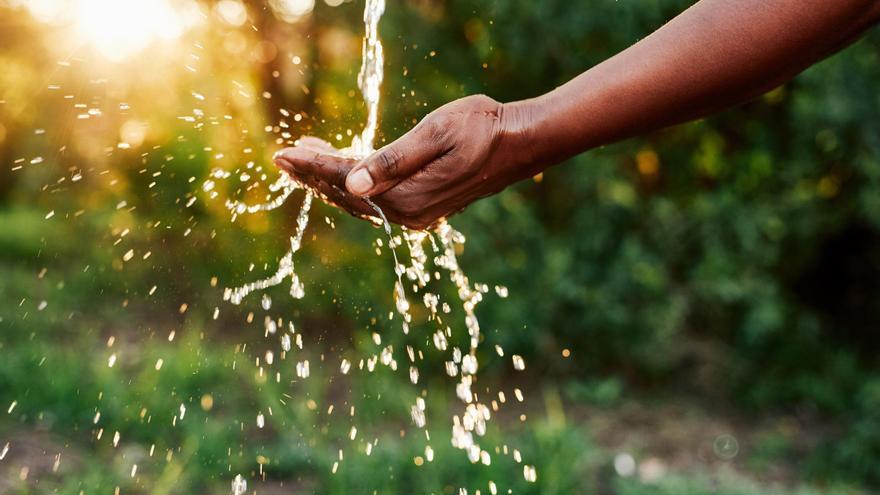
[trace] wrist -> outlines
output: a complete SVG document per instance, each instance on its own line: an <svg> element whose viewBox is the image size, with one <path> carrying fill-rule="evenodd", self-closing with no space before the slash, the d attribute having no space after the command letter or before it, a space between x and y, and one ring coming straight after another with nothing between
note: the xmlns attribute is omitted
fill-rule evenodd
<svg viewBox="0 0 880 495"><path fill-rule="evenodd" d="M539 125L541 108L536 103L534 99L504 103L502 105L500 128L500 141L499 148L510 172L518 180L536 175L543 170L544 157L540 148Z"/></svg>

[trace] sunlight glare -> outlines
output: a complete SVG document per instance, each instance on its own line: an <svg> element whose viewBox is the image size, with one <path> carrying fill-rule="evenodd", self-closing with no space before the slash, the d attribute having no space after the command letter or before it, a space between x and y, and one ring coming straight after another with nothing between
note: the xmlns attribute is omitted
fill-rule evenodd
<svg viewBox="0 0 880 495"><path fill-rule="evenodd" d="M113 61L120 61L144 49L155 41L178 39L186 29L198 23L201 18L198 4L191 0L13 0L12 5L24 6L39 21L54 24L72 26L77 43L92 46L102 55Z"/></svg>
<svg viewBox="0 0 880 495"><path fill-rule="evenodd" d="M95 48L100 54L113 61L120 61L144 49L155 41L178 39L186 29L199 23L202 17L198 3L192 0L9 0L10 5L26 8L36 20L54 25L72 27L77 46L86 45Z"/></svg>
<svg viewBox="0 0 880 495"><path fill-rule="evenodd" d="M217 12L224 21L233 26L241 26L247 21L248 15L244 4L237 0L222 0L216 4L215 8Z"/></svg>
<svg viewBox="0 0 880 495"><path fill-rule="evenodd" d="M108 0L77 0L75 4L74 19L77 35L83 40L93 45L102 54L113 61L119 61L143 49L152 42L159 39L167 40L176 39L182 34L185 27L185 21L180 12L170 5L168 0L150 0L130 1Z"/></svg>
<svg viewBox="0 0 880 495"><path fill-rule="evenodd" d="M24 5L34 18L42 22L53 22L61 16L65 8L64 2L57 0L31 0L27 2L21 1L12 3L13 6Z"/></svg>
<svg viewBox="0 0 880 495"><path fill-rule="evenodd" d="M285 22L295 22L313 11L315 4L314 0L270 0L270 4L278 17Z"/></svg>

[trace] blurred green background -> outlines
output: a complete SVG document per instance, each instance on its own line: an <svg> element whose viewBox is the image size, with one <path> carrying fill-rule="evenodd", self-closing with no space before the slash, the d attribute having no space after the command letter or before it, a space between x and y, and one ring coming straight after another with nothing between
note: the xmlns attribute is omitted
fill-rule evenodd
<svg viewBox="0 0 880 495"><path fill-rule="evenodd" d="M405 370L339 373L343 356L356 363L377 352L372 332L397 347L428 340L431 332L417 325L407 339L388 317L394 278L389 253L375 256L381 230L319 204L296 262L307 296L295 302L279 287L267 312L253 294L239 308L222 302L222 288L253 280L273 270L292 232L302 193L278 211L230 220L222 202L228 197L262 199L266 184L219 183L215 200L200 188L213 167L234 171L253 161L252 176L276 177L270 155L302 134L315 134L344 147L361 128L365 110L355 83L361 52L363 2L335 0L208 1L0 0L0 493L226 493L236 473L248 480L249 493L491 493L490 480L500 493L584 494L766 494L871 493L880 488L880 148L880 37L877 32L755 101L717 116L596 150L473 206L450 222L469 238L460 262L472 280L510 288L507 300L490 295L478 310L484 332L479 389L524 390L525 403L509 402L493 420L484 445L518 450L538 471L537 483L525 483L520 464L498 453L490 466L473 465L449 444L450 417L461 409L438 352L428 353L418 387L410 384ZM380 28L387 56L380 143L399 137L433 107L480 91L504 102L541 94L638 40L687 7L688 1L390 0ZM266 315L294 322L305 343L294 359L265 363L265 352L280 347L262 328ZM409 420L409 404L426 390L433 463L423 460L426 438ZM292 368L305 356L311 360L311 378L298 380ZM512 370L509 354L525 357L525 371ZM466 333L460 317L453 331Z"/></svg>

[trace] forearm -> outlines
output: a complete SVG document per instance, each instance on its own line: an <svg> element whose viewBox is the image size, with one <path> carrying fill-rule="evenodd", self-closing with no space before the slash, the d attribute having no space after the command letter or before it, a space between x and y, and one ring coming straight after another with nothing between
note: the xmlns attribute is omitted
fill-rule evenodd
<svg viewBox="0 0 880 495"><path fill-rule="evenodd" d="M748 100L782 83L812 64L845 46L878 21L880 14L880 0L702 0L645 39L541 97L504 105L508 133L525 146L522 176L529 175L582 151L649 131L703 116Z"/></svg>

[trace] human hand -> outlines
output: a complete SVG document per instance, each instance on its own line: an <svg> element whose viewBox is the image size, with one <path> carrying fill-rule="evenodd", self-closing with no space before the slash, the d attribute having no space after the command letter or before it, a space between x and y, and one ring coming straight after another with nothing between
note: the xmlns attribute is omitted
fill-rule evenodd
<svg viewBox="0 0 880 495"><path fill-rule="evenodd" d="M317 138L303 137L297 147L285 149L276 154L274 163L297 179L314 188L335 204L358 216L374 215L374 210L361 198L368 197L380 207L390 221L415 229L426 229L441 219L462 210L473 201L497 193L513 182L532 175L528 166L531 162L527 136L523 131L521 111L507 112L503 105L486 96L478 95L463 98L444 105L428 115L414 128L399 139L361 160L347 157L328 143Z"/></svg>

